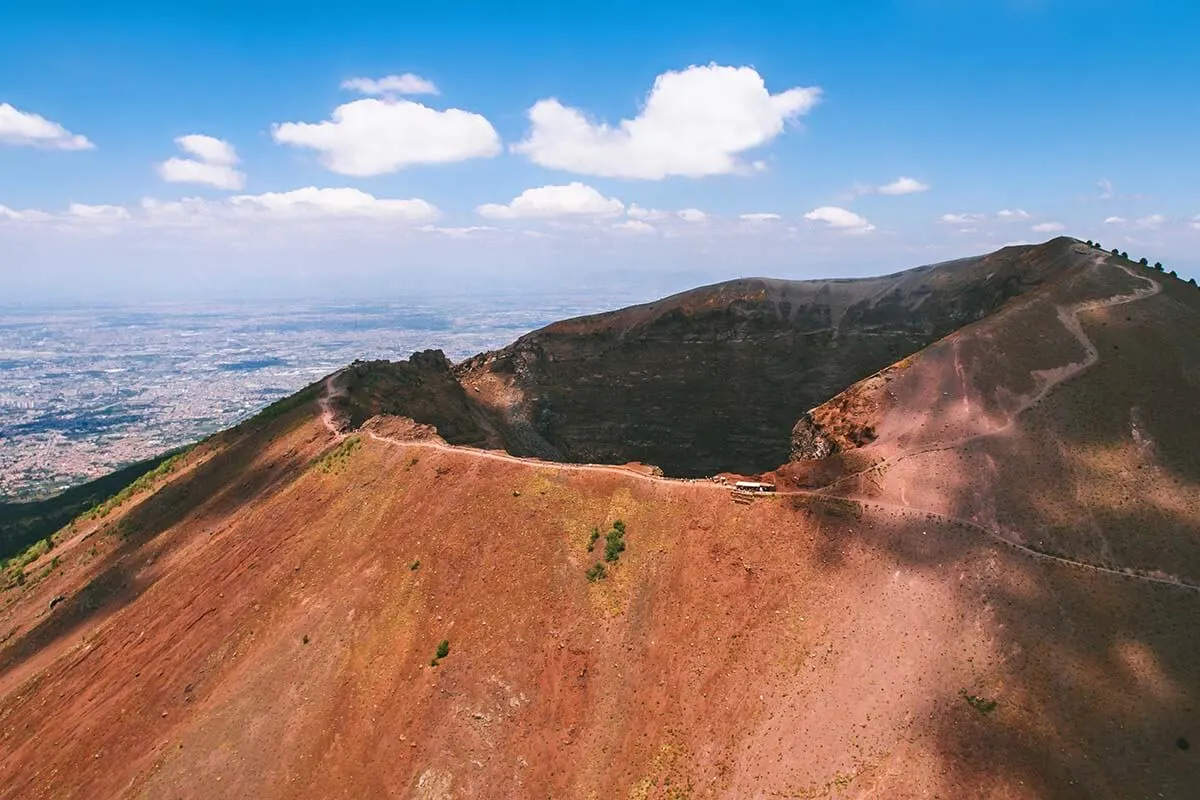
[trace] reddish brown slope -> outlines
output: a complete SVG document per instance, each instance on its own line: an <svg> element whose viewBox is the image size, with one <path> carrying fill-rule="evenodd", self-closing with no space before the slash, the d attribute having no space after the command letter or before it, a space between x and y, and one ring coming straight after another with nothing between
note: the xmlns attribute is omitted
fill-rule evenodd
<svg viewBox="0 0 1200 800"><path fill-rule="evenodd" d="M39 584L10 590L0 626L13 631L0 653L0 797L930 797L1179 797L1200 778L1194 757L1174 744L1195 723L1196 595L1035 561L965 528L911 514L794 496L739 505L713 484L657 480L616 471L524 464L421 444L398 445L368 437L338 446L313 407L216 442L159 494L115 519L125 536L100 533L60 552L61 566ZM586 581L588 529L625 520L629 546L605 582ZM987 715L967 704L961 692L997 700ZM436 669L428 665L442 638L451 652Z"/></svg>
<svg viewBox="0 0 1200 800"><path fill-rule="evenodd" d="M1094 268L1070 280L1054 284L982 322L962 330L891 369L853 387L811 413L816 429L850 453L855 464L877 463L858 479L842 479L833 489L928 509L969 520L1004 538L1038 550L1111 569L1200 585L1200 427L1195 423L1200 394L1200 292L1171 277L1098 253ZM814 427L802 421L798 433L811 440ZM858 449L865 429L878 440Z"/></svg>
<svg viewBox="0 0 1200 800"><path fill-rule="evenodd" d="M377 418L351 438L331 433L321 414L387 399L356 383L354 404L333 394L205 443L158 493L76 533L4 593L0 621L0 798L181 797L704 797L1187 798L1199 784L1200 592L1195 591L1197 464L1197 294L1189 286L1080 253L1045 287L816 409L808 441L837 440L844 452L802 470L816 484L877 461L878 467L825 488L740 504L711 482L666 481L615 467L585 469L446 447L426 427ZM410 362L398 392L428 383L449 403L427 408L470 435L488 430L439 364ZM604 581L587 582L589 530L625 521L629 547ZM451 648L438 667L429 664L442 638Z"/></svg>

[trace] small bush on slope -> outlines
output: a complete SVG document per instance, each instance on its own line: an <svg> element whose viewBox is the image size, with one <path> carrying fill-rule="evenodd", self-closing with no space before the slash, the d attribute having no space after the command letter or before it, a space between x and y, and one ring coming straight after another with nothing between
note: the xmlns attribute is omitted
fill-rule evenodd
<svg viewBox="0 0 1200 800"><path fill-rule="evenodd" d="M605 561L611 563L617 562L621 553L627 548L624 540L625 532L625 524L620 520L613 522L613 527L606 536Z"/></svg>
<svg viewBox="0 0 1200 800"><path fill-rule="evenodd" d="M152 470L144 474L113 496L90 509L79 517L80 521L103 518L131 497L152 488L159 479L172 473L179 465L192 448L188 447L165 460Z"/></svg>
<svg viewBox="0 0 1200 800"><path fill-rule="evenodd" d="M439 666L439 660L448 656L450 650L450 646L448 640L444 640L437 646L435 657L431 662L431 666Z"/></svg>
<svg viewBox="0 0 1200 800"><path fill-rule="evenodd" d="M317 461L314 466L320 471L327 474L340 471L349 459L361 446L361 439L357 436L351 436L342 441L338 446Z"/></svg>
<svg viewBox="0 0 1200 800"><path fill-rule="evenodd" d="M982 714L989 714L997 707L997 701L970 694L964 689L960 689L960 694L966 702Z"/></svg>

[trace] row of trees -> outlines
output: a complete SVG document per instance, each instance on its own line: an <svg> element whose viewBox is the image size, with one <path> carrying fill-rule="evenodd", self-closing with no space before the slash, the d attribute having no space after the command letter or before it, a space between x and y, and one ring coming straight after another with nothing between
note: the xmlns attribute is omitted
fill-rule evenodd
<svg viewBox="0 0 1200 800"><path fill-rule="evenodd" d="M1112 255L1117 256L1126 260L1130 260L1129 256L1127 252L1121 251L1117 248L1114 248L1110 251ZM1104 249L1100 243L1089 240L1085 243L1090 246L1100 250ZM1155 262L1152 268L1160 272L1164 272L1164 265L1160 262ZM1137 263L1144 267L1151 268L1147 258L1143 257ZM1166 273L1171 277L1178 278L1177 272L1174 269ZM1195 287L1197 283L1195 278L1190 278L1187 283Z"/></svg>

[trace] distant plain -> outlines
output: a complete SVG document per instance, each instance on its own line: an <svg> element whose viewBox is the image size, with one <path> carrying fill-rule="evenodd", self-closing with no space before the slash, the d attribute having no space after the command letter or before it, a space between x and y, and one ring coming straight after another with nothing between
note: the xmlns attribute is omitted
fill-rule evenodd
<svg viewBox="0 0 1200 800"><path fill-rule="evenodd" d="M0 500L36 499L224 429L271 402L356 359L404 359L416 350L437 347L454 361L507 343L521 334L556 319L603 310L638 298L574 293L570 295L511 295L360 302L280 302L173 304L60 308L0 307Z"/></svg>

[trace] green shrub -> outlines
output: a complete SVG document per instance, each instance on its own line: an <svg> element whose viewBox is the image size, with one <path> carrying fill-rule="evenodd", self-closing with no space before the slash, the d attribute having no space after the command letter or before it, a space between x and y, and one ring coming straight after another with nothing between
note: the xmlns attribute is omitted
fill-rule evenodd
<svg viewBox="0 0 1200 800"><path fill-rule="evenodd" d="M361 440L359 436L350 436L342 441L331 451L315 462L314 467L325 474L339 472L353 455L361 446Z"/></svg>
<svg viewBox="0 0 1200 800"><path fill-rule="evenodd" d="M819 512L828 516L858 519L862 517L863 511L862 505L858 502L850 499L830 496L815 498Z"/></svg>
<svg viewBox="0 0 1200 800"><path fill-rule="evenodd" d="M310 385L296 393L283 398L267 406L256 414L245 420L236 427L240 428L247 425L265 422L276 418L292 410L300 407L317 399L323 388L324 380Z"/></svg>
<svg viewBox="0 0 1200 800"><path fill-rule="evenodd" d="M617 562L621 553L625 551L626 545L624 540L625 532L625 527L622 521L618 520L613 524L613 528L605 536L606 543L605 550L605 561L611 563Z"/></svg>
<svg viewBox="0 0 1200 800"><path fill-rule="evenodd" d="M421 565L419 558L411 563L409 567L411 571L415 571L419 569Z"/></svg>
<svg viewBox="0 0 1200 800"><path fill-rule="evenodd" d="M9 559L4 565L4 572L8 580L22 586L25 581L24 569L50 550L53 546L52 540L47 538L35 542L19 554ZM57 556L54 561L52 566L57 567Z"/></svg>
<svg viewBox="0 0 1200 800"><path fill-rule="evenodd" d="M997 701L981 697L968 693L965 689L961 689L960 694L966 702L982 714L989 714L994 711L997 705Z"/></svg>
<svg viewBox="0 0 1200 800"><path fill-rule="evenodd" d="M598 580L601 580L607 577L607 571L603 563L597 562L593 567L589 568L585 574L589 582L594 582Z"/></svg>
<svg viewBox="0 0 1200 800"><path fill-rule="evenodd" d="M144 474L116 494L85 512L78 519L79 521L103 518L126 501L135 495L149 490L154 487L158 480L174 472L193 447L190 446L181 450L165 460L152 470Z"/></svg>
<svg viewBox="0 0 1200 800"><path fill-rule="evenodd" d="M448 640L443 640L438 646L436 652L436 658L441 659L447 657L450 650L450 645Z"/></svg>
<svg viewBox="0 0 1200 800"><path fill-rule="evenodd" d="M590 532L588 545L587 548L588 552L592 552L596 543L600 537L600 533L598 527L593 527Z"/></svg>

